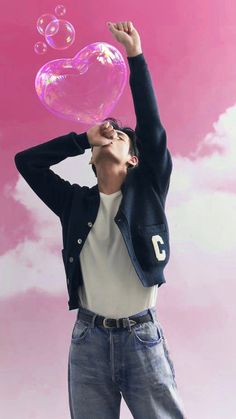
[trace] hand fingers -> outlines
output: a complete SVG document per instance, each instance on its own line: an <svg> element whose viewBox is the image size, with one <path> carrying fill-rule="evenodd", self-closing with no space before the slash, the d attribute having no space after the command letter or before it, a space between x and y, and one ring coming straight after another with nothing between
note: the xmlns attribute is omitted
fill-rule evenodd
<svg viewBox="0 0 236 419"><path fill-rule="evenodd" d="M112 33L115 33L118 29L119 31L118 25L116 23L108 22L108 24L107 22L108 26Z"/></svg>
<svg viewBox="0 0 236 419"><path fill-rule="evenodd" d="M112 125L108 122L107 122L103 124L102 123L101 132L104 136L108 136L110 138L114 136L115 135L115 131Z"/></svg>
<svg viewBox="0 0 236 419"><path fill-rule="evenodd" d="M109 128L113 128L113 127L109 121L106 122L102 124L101 125L102 128L105 129Z"/></svg>
<svg viewBox="0 0 236 419"><path fill-rule="evenodd" d="M125 20L125 22L118 22L118 29L120 30L124 30L122 31L128 32L128 24Z"/></svg>
<svg viewBox="0 0 236 419"><path fill-rule="evenodd" d="M132 22L128 21L123 21L125 22L118 22L114 25L116 28L116 29L127 32L132 29Z"/></svg>
<svg viewBox="0 0 236 419"><path fill-rule="evenodd" d="M103 134L107 136L112 137L115 135L115 131L112 127L112 129L108 129L103 131Z"/></svg>
<svg viewBox="0 0 236 419"><path fill-rule="evenodd" d="M100 126L100 132L102 132L106 129L108 128L109 124L109 122L104 122L106 123L102 123Z"/></svg>
<svg viewBox="0 0 236 419"><path fill-rule="evenodd" d="M128 26L128 22L123 22L123 26L125 31L128 32L129 31Z"/></svg>
<svg viewBox="0 0 236 419"><path fill-rule="evenodd" d="M128 26L129 32L132 32L133 28L133 25L131 21L129 21L127 22Z"/></svg>
<svg viewBox="0 0 236 419"><path fill-rule="evenodd" d="M123 29L123 27L122 22L117 22L116 27L117 25L117 29L122 31Z"/></svg>
<svg viewBox="0 0 236 419"><path fill-rule="evenodd" d="M111 127L111 124L108 122L106 122L100 125L102 126L100 128L102 131Z"/></svg>

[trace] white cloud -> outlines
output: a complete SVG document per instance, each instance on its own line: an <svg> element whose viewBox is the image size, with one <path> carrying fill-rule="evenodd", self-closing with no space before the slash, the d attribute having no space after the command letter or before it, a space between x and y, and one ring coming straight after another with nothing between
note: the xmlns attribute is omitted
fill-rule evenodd
<svg viewBox="0 0 236 419"><path fill-rule="evenodd" d="M236 106L227 110L214 125L215 131L207 135L199 145L196 151L190 157L194 156L194 159L180 156L173 156L173 169L170 188L166 206L170 227L175 234L173 238L175 244L180 243L185 239L193 242L200 248L209 253L222 252L235 248L236 222L235 212L236 208L236 196L231 187L235 179L236 153L236 130L235 126L236 114ZM206 144L208 147L208 155L201 156ZM215 151L216 145L221 151Z"/></svg>
<svg viewBox="0 0 236 419"><path fill-rule="evenodd" d="M173 168L171 184L166 205L166 211L171 234L171 257L166 271L174 289L178 292L181 280L181 292L185 306L208 306L211 300L217 302L222 292L230 298L230 286L234 287L236 243L236 190L235 177L236 155L236 131L235 126L236 106L226 110L214 125L214 132L209 133L198 146L195 152L188 157L173 156Z"/></svg>

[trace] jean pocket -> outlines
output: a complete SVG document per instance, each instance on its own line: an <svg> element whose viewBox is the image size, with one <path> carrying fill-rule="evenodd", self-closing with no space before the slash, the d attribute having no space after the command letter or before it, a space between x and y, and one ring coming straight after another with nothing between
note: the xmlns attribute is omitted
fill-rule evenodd
<svg viewBox="0 0 236 419"><path fill-rule="evenodd" d="M162 341L162 337L158 322L155 319L155 322L150 321L142 323L137 325L132 328L134 333L134 335L137 341L141 344L148 347L153 346L161 342Z"/></svg>
<svg viewBox="0 0 236 419"><path fill-rule="evenodd" d="M90 323L86 322L82 320L78 319L79 320L76 320L72 333L71 340L71 342L77 344L83 341L87 335L90 329Z"/></svg>

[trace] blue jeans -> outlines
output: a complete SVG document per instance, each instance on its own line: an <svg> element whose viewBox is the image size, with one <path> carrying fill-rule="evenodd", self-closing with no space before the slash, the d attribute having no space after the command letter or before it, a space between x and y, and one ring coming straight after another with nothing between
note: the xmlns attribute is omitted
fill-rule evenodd
<svg viewBox="0 0 236 419"><path fill-rule="evenodd" d="M83 308L78 310L94 315L92 323L77 318L72 332L68 364L68 382L70 414L72 419L118 419L120 415L120 405L122 396L135 419L186 419L182 401L178 393L173 363L170 357L166 340L160 322L157 320L155 306L134 315L145 315L149 310L153 320L131 326L131 328L104 328L93 324L96 313Z"/></svg>

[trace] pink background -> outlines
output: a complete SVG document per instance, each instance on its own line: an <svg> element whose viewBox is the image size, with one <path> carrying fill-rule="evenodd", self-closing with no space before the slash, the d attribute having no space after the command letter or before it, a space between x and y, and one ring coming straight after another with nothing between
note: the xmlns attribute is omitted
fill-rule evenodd
<svg viewBox="0 0 236 419"><path fill-rule="evenodd" d="M0 198L1 212L0 297L0 395L1 417L25 419L69 419L67 387L67 359L71 332L77 311L68 311L64 268L60 252L62 246L61 227L58 219L37 197L16 170L13 158L16 152L72 131L85 132L89 126L58 119L42 106L34 89L35 74L44 63L53 59L74 56L81 48L93 42L104 41L116 46L125 57L125 50L114 38L105 25L108 20L113 22L131 20L141 35L143 53L148 63L157 95L161 118L168 135L168 144L173 160L172 178L166 208L171 234L171 258L165 272L167 283L158 290L157 312L165 330L175 368L178 385L189 419L236 419L235 388L236 366L235 310L236 194L235 170L236 164L236 140L235 63L236 28L235 23L236 3L217 0L139 1L64 1L67 11L65 18L73 24L76 30L76 42L65 52L49 49L45 55L39 56L33 51L34 44L43 38L36 31L36 21L42 13L52 13L58 3L50 1L17 1L1 0L1 25L1 111L0 144L1 189ZM97 182L89 164L90 149L83 156L67 159L52 169L70 181L91 186ZM129 83L112 115L134 127L135 117ZM132 418L130 413L122 400L122 419Z"/></svg>

